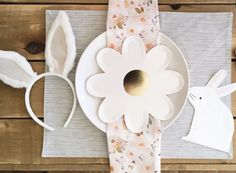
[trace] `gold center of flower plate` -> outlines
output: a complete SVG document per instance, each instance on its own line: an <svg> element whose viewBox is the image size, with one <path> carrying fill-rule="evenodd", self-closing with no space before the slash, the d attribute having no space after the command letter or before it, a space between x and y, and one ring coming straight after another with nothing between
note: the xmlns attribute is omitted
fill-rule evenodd
<svg viewBox="0 0 236 173"><path fill-rule="evenodd" d="M141 70L133 70L126 74L126 75L123 82L124 88L127 93L132 96L140 96L144 94L147 90L149 86L149 79L148 74Z"/></svg>

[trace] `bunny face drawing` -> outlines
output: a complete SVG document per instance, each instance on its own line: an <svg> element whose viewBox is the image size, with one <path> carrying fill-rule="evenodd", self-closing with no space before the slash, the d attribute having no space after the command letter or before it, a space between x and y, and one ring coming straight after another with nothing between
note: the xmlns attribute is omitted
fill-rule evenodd
<svg viewBox="0 0 236 173"><path fill-rule="evenodd" d="M216 89L211 88L207 87L193 87L189 89L189 94L188 98L190 102L196 110L197 109L203 109L207 108L208 104L207 103L211 102L212 98L214 100L218 99L218 97Z"/></svg>
<svg viewBox="0 0 236 173"><path fill-rule="evenodd" d="M194 87L190 88L188 98L190 102L194 108L194 114L191 127L187 136L182 137L183 140L198 144L205 146L225 152L229 152L232 141L234 130L234 123L233 116L229 108L222 102L220 98L224 96L228 95L236 90L236 82L225 86L219 87L222 82L227 74L226 70L219 70L209 81L206 86L202 87Z"/></svg>

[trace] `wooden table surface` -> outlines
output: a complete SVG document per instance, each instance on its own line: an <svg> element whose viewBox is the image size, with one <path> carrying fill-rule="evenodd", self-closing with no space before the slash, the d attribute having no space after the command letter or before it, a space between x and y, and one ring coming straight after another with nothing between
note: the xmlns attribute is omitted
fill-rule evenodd
<svg viewBox="0 0 236 173"><path fill-rule="evenodd" d="M108 158L42 158L41 155L43 136L43 129L36 124L29 116L25 108L24 99L24 89L14 89L0 82L0 170L10 170L47 171L109 171ZM102 10L107 9L107 0L10 0L0 0L0 49L7 50L13 50L23 54L32 65L34 70L40 73L44 72L44 63L45 21L45 9L54 9L89 10L93 9ZM185 12L233 12L234 16L232 50L232 81L236 81L236 0L159 0L159 5L160 11ZM233 160L224 160L168 159L163 159L162 164L162 170L175 171L186 171L191 170L200 171L214 171L219 170L223 171L227 170L236 172L236 152ZM44 81L42 80L34 86L31 96L33 108L36 114L43 119L43 101ZM236 117L236 92L232 98L233 112ZM233 144L236 149L236 137Z"/></svg>

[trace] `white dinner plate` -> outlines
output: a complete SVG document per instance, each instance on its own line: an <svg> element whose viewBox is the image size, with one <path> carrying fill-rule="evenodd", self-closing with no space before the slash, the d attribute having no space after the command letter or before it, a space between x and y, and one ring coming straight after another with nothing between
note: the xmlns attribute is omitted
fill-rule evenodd
<svg viewBox="0 0 236 173"><path fill-rule="evenodd" d="M106 124L99 119L98 114L98 110L99 106L103 99L92 96L87 92L86 85L88 78L98 73L102 72L97 64L96 60L96 56L99 50L106 47L106 33L104 32L94 39L88 46L83 53L78 64L75 77L75 84L77 96L78 100L83 111L89 120L98 128L104 132L106 132ZM173 103L175 107L175 111L174 116L170 119L165 121L161 121L161 127L163 131L172 124L177 118L180 114L186 102L188 93L189 85L189 76L187 64L185 59L179 48L177 46L172 40L162 33L160 33L158 43L166 46L171 49L174 55L170 64L167 69L175 70L181 74L184 78L184 85L183 89L179 92L175 94L169 96Z"/></svg>

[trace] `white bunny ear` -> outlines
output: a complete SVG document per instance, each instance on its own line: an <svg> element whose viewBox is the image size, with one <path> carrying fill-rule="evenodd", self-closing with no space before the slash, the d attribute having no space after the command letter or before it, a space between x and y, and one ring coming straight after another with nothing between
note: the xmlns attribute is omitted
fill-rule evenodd
<svg viewBox="0 0 236 173"><path fill-rule="evenodd" d="M211 78L206 86L209 87L213 88L217 88L222 82L225 78L227 74L227 71L225 70L219 70L219 71L215 73L213 77Z"/></svg>
<svg viewBox="0 0 236 173"><path fill-rule="evenodd" d="M36 73L32 70L31 65L27 62L26 58L15 52L11 51L4 51L0 50L0 80L1 80L5 83L15 88L19 88L28 87L29 83L32 79L36 77Z"/></svg>
<svg viewBox="0 0 236 173"><path fill-rule="evenodd" d="M217 88L217 94L220 96L218 97L223 97L228 95L235 91L236 91L236 83L233 83L219 88Z"/></svg>
<svg viewBox="0 0 236 173"><path fill-rule="evenodd" d="M75 39L69 19L67 15L64 11L60 11L57 16L50 29L48 33L46 43L45 54L46 62L49 67L49 71L67 76L70 71L73 67L75 58L76 58L76 48Z"/></svg>

